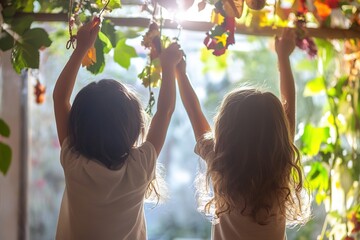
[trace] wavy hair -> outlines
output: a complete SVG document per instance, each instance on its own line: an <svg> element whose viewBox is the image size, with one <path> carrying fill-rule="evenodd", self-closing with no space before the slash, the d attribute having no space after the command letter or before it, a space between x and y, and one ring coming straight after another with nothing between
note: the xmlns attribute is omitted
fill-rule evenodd
<svg viewBox="0 0 360 240"><path fill-rule="evenodd" d="M256 223L266 225L272 209L278 208L281 214L286 218L288 223L295 224L305 222L302 194L303 188L303 175L300 160L300 154L293 142L293 138L289 130L289 126L283 106L277 97L269 92L264 92L254 89L237 89L226 95L215 118L214 145L215 158L209 161L206 177L208 186L212 182L214 195L205 206L205 211L209 212L212 206L215 206L215 214L218 218L222 214L230 212L238 208L242 214L250 215Z"/></svg>

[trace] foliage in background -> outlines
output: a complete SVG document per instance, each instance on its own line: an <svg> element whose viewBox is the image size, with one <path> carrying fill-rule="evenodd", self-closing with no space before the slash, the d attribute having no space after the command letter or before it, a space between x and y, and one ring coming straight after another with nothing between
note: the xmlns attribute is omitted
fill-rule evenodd
<svg viewBox="0 0 360 240"><path fill-rule="evenodd" d="M5 143L2 141L1 137L8 138L10 135L10 130L9 126L5 123L3 119L0 118L0 172L5 175L7 172L9 168L11 162L12 154L11 148Z"/></svg>
<svg viewBox="0 0 360 240"><path fill-rule="evenodd" d="M317 71L317 77L309 81L306 85L304 92L304 97L312 97L314 101L320 101L323 115L318 121L305 123L300 140L301 149L305 159L306 166L310 167L307 177L309 185L315 192L315 200L317 204L324 203L327 214L323 229L319 239L360 239L360 198L359 191L360 169L360 97L360 61L359 57L360 49L360 41L350 40L342 42L331 42L323 40L316 40L319 51L316 69L308 69Z"/></svg>

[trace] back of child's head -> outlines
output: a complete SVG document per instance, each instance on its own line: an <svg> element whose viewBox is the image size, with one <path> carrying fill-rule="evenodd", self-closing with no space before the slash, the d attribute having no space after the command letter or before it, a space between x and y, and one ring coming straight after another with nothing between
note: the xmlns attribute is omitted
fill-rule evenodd
<svg viewBox="0 0 360 240"><path fill-rule="evenodd" d="M104 164L107 168L112 169L120 167L126 159L131 149L137 141L144 133L145 126L143 110L142 111L141 103L135 94L122 84L114 80L105 79L98 82L92 82L82 89L76 96L70 111L69 124L69 137L70 145L77 151L84 156L90 159L95 159Z"/></svg>
<svg viewBox="0 0 360 240"><path fill-rule="evenodd" d="M216 197L208 205L215 202L218 215L239 208L243 213L247 212L258 224L266 224L271 212L278 206L283 215L292 222L301 217L301 212L295 209L299 209L300 193L302 189L302 174L299 164L299 152L294 145L288 122L282 104L276 96L269 92L264 92L254 89L237 89L228 94L224 99L215 120L215 159L208 165L208 178L212 180Z"/></svg>

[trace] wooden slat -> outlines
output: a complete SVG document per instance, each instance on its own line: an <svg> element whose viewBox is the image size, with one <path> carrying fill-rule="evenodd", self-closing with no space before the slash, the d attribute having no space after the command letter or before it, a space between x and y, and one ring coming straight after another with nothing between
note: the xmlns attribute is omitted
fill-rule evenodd
<svg viewBox="0 0 360 240"><path fill-rule="evenodd" d="M360 29L348 29L330 28L323 27L319 28L307 28L308 33L311 37L331 39L339 39L360 38ZM244 25L237 25L236 33L241 34L247 35L264 36L271 36L278 35L282 31L281 27L274 28L272 27L268 27L250 28ZM131 27L142 27L144 28L148 26L150 19L146 18L125 18L121 17L117 18L111 17L107 17L104 19L110 19L114 24L118 26ZM66 22L67 20L67 14L62 13L58 14L38 13L17 13L15 17L18 17L26 15L30 15L34 17L36 21L47 22L61 21ZM184 21L181 23L181 27L186 30L195 31L206 32L210 30L213 26L213 24L208 22ZM164 24L164 28L174 29L178 29L178 24L169 20L165 20Z"/></svg>

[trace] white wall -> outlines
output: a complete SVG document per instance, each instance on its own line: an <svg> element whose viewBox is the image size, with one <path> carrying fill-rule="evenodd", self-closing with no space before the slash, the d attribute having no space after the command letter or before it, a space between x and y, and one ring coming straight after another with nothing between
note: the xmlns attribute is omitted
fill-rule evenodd
<svg viewBox="0 0 360 240"><path fill-rule="evenodd" d="M18 220L19 198L19 180L20 138L21 121L20 117L21 83L21 77L15 73L10 62L10 53L9 51L5 53L0 51L0 118L4 119L9 124L11 131L10 139L0 139L10 145L12 150L12 161L9 170L5 176L0 172L0 239L5 240L18 240Z"/></svg>

